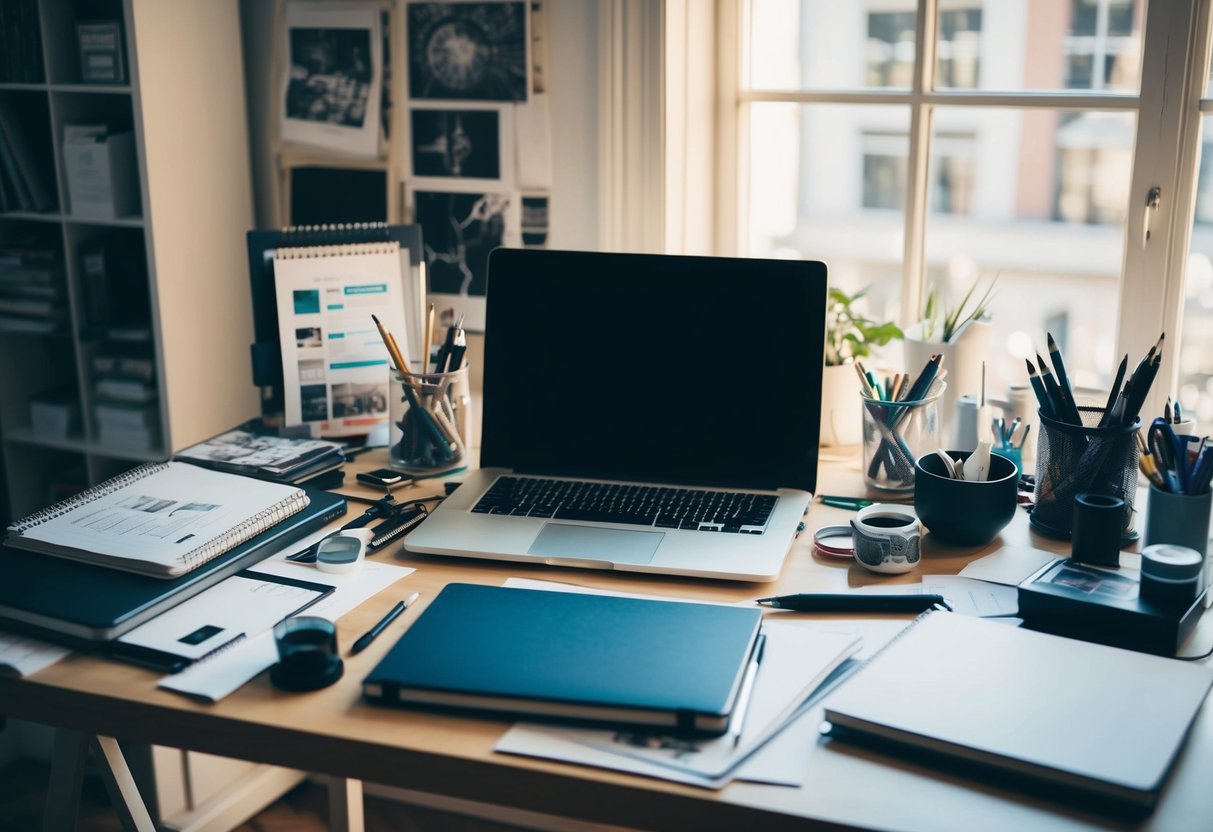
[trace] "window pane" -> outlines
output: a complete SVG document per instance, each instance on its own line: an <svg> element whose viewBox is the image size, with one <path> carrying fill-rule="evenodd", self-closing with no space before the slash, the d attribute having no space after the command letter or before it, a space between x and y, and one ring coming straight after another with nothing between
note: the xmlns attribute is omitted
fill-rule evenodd
<svg viewBox="0 0 1213 832"><path fill-rule="evenodd" d="M1213 422L1213 145L1213 116L1204 116L1202 120L1203 141L1199 167L1195 217L1186 281L1179 357L1179 386L1178 395L1182 408L1195 415L1205 433Z"/></svg>
<svg viewBox="0 0 1213 832"><path fill-rule="evenodd" d="M1139 91L1141 35L1145 8L1144 0L940 0L936 32L936 87L942 89L1102 91L1135 94ZM750 59L751 88L769 90L872 89L906 89L912 85L916 26L916 0L751 0Z"/></svg>
<svg viewBox="0 0 1213 832"><path fill-rule="evenodd" d="M748 220L748 253L755 256L821 259L828 263L830 284L849 293L871 286L860 307L871 319L898 321L901 273L909 120L909 108L898 106L842 105L801 105L758 102L751 107L750 210Z"/></svg>
<svg viewBox="0 0 1213 832"><path fill-rule="evenodd" d="M865 0L858 2L831 0L752 0L750 8L750 87L767 90L895 88L910 88L915 54L916 0Z"/></svg>
<svg viewBox="0 0 1213 832"><path fill-rule="evenodd" d="M1135 121L1131 114L960 108L939 108L934 117L930 167L931 196L926 239L926 281L935 285L946 305L956 305L975 282L982 292L992 279L997 281L990 312L993 333L987 367L987 395L1003 397L1009 384L1026 382L1024 359L1045 353L1048 332L1061 346L1072 385L1106 391L1119 356L1113 355Z"/></svg>
<svg viewBox="0 0 1213 832"><path fill-rule="evenodd" d="M941 0L937 33L936 87L943 89L1105 91L1136 94L1139 90L1141 34L1144 15L1144 0Z"/></svg>

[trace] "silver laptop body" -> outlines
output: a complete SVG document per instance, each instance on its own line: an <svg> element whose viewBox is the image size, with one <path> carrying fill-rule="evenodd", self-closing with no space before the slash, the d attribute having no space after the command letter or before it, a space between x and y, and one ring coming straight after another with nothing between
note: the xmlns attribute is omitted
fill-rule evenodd
<svg viewBox="0 0 1213 832"><path fill-rule="evenodd" d="M404 542L411 552L734 580L767 581L777 578L816 485L827 268L821 262L500 249L490 255L487 300L481 464Z"/></svg>

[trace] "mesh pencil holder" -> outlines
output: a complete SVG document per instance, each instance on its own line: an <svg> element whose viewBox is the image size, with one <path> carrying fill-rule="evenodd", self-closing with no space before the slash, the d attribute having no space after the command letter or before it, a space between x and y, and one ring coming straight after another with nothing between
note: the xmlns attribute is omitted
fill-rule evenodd
<svg viewBox="0 0 1213 832"><path fill-rule="evenodd" d="M1140 419L1128 426L1098 427L1103 408L1079 408L1083 426L1060 422L1040 412L1039 419L1041 427L1037 449L1035 505L1030 521L1032 527L1049 536L1064 539L1071 537L1076 495L1087 493L1117 497L1125 502L1120 518L1120 533L1122 545L1137 539L1138 534L1133 527L1133 503L1136 492L1139 451L1134 436L1140 425Z"/></svg>

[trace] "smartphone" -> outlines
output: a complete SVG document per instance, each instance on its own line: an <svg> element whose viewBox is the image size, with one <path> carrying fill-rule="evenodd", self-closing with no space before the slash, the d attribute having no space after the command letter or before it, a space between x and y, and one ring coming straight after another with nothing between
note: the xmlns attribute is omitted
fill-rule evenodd
<svg viewBox="0 0 1213 832"><path fill-rule="evenodd" d="M390 468L383 468L369 471L360 472L356 474L356 480L363 484L381 488L391 491L395 489L413 483L412 478Z"/></svg>

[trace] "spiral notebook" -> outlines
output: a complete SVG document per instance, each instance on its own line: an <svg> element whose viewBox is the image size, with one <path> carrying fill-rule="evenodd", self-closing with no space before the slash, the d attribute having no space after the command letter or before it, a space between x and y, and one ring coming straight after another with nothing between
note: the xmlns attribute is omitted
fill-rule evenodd
<svg viewBox="0 0 1213 832"><path fill-rule="evenodd" d="M13 547L160 578L177 578L236 547L304 509L310 498L299 488L206 469L176 461L142 465L10 525L5 543Z"/></svg>

